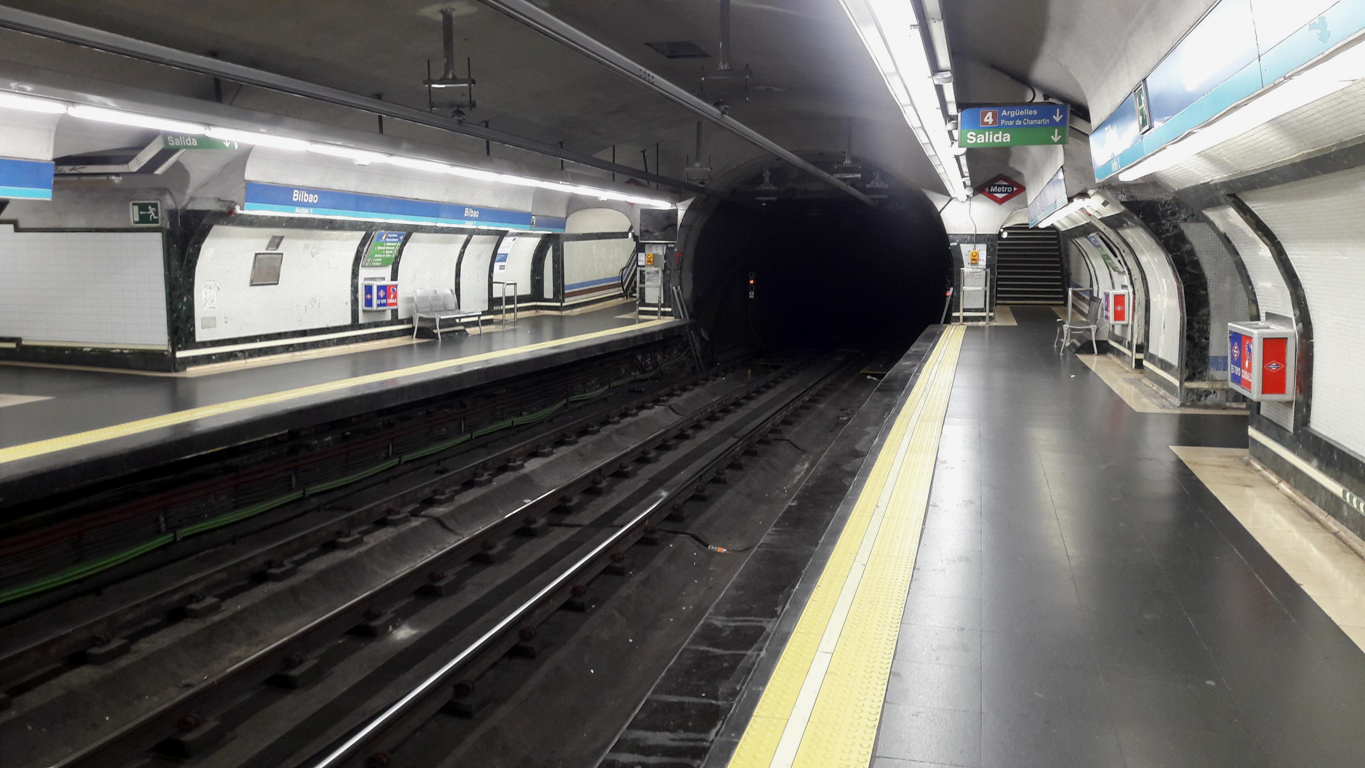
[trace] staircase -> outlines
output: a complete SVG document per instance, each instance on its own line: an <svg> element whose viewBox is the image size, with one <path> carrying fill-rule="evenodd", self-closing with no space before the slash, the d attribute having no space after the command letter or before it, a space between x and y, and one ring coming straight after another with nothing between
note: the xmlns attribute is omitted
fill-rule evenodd
<svg viewBox="0 0 1365 768"><path fill-rule="evenodd" d="M1064 275L1059 233L1053 228L1008 227L1002 234L1009 233L998 241L996 304L1015 305L1058 305L1064 303Z"/></svg>

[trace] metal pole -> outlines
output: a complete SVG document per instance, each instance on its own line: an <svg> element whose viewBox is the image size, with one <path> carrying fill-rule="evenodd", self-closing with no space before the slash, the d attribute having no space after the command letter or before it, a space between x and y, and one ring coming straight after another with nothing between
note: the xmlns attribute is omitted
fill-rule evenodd
<svg viewBox="0 0 1365 768"><path fill-rule="evenodd" d="M717 194L702 186L613 164L588 155L570 151L548 144L434 114L423 110L386 102L345 91L203 56L0 5L0 27L235 82L299 96L468 136L610 172L656 182L670 189L703 194Z"/></svg>
<svg viewBox="0 0 1365 768"><path fill-rule="evenodd" d="M639 83L690 111L834 187L871 206L874 202L864 194L748 127L728 117L726 113L633 61L611 48L541 9L528 0L479 0L484 4L594 60L605 67Z"/></svg>

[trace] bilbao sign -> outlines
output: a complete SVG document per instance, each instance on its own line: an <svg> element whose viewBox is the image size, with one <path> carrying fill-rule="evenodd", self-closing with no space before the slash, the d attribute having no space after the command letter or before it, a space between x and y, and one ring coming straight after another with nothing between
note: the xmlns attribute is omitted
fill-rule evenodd
<svg viewBox="0 0 1365 768"><path fill-rule="evenodd" d="M1004 175L999 175L978 189L982 195L1001 205L1023 193L1025 189L1023 185Z"/></svg>

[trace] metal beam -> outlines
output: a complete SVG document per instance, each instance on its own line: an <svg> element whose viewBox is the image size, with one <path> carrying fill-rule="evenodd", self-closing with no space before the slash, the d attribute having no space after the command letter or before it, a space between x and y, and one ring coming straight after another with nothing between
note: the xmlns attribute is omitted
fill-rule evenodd
<svg viewBox="0 0 1365 768"><path fill-rule="evenodd" d="M701 194L716 194L702 186L606 161L560 147L474 124L326 86L167 47L49 17L0 5L0 27L188 71L337 105L468 136L601 170L656 183L675 190Z"/></svg>
<svg viewBox="0 0 1365 768"><path fill-rule="evenodd" d="M870 205L874 202L861 192L746 126L728 117L723 111L675 85L604 44L541 9L528 0L479 0L484 4L573 49L613 71L637 82L727 131L734 134L857 199Z"/></svg>

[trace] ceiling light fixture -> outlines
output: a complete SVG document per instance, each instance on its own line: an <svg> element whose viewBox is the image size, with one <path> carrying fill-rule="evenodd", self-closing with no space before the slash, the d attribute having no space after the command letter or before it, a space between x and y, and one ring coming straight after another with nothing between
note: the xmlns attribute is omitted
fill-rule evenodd
<svg viewBox="0 0 1365 768"><path fill-rule="evenodd" d="M445 164L428 160L398 156L390 156L387 161L388 164L409 169L440 173L448 173L451 167Z"/></svg>
<svg viewBox="0 0 1365 768"><path fill-rule="evenodd" d="M576 185L478 169L450 165L427 159L399 156L390 156L380 152L326 143L314 142L257 131L204 125L166 118L87 105L69 105L59 101L8 92L0 92L0 108L52 114L67 114L83 119L174 133L193 134L255 146L294 151L308 151L323 155L347 159L361 165L385 163L408 169L447 174L479 181L537 188L595 198L599 200L625 202L655 209L674 209L677 205L671 201L582 185Z"/></svg>
<svg viewBox="0 0 1365 768"><path fill-rule="evenodd" d="M1261 91L1240 106L1228 110L1212 121L1201 126L1119 173L1119 181L1131 182L1168 169L1218 145L1235 138L1288 113L1331 95L1365 78L1365 43L1358 43L1346 51L1288 78L1272 88Z"/></svg>
<svg viewBox="0 0 1365 768"><path fill-rule="evenodd" d="M198 135L203 134L206 129L204 125L182 121L86 105L77 105L67 108L67 113L74 117L108 123L167 132Z"/></svg>
<svg viewBox="0 0 1365 768"><path fill-rule="evenodd" d="M235 141L240 143L294 151L304 151L309 149L309 142L299 139L286 137L246 130L242 130L210 126L205 132L206 136L226 141Z"/></svg>
<svg viewBox="0 0 1365 768"><path fill-rule="evenodd" d="M47 99L5 92L0 94L0 108L50 114L59 114L67 112L68 105L64 103Z"/></svg>
<svg viewBox="0 0 1365 768"><path fill-rule="evenodd" d="M308 147L308 151L324 155L348 159L360 165L366 165L382 163L386 161L388 156L380 153L336 145L321 143L311 143Z"/></svg>
<svg viewBox="0 0 1365 768"><path fill-rule="evenodd" d="M968 180L956 162L948 126L948 115L940 98L940 81L946 90L951 88L951 69L947 62L939 61L937 66L931 65L920 22L913 4L900 0L840 0L846 13L884 78L888 88L949 194L960 201L966 201L970 195ZM934 22L941 28L941 18ZM955 101L950 110L956 111Z"/></svg>

